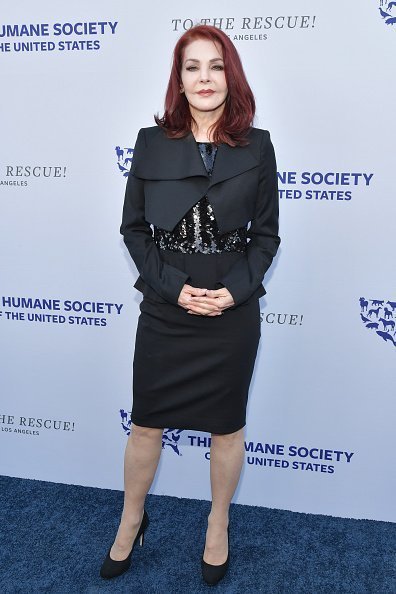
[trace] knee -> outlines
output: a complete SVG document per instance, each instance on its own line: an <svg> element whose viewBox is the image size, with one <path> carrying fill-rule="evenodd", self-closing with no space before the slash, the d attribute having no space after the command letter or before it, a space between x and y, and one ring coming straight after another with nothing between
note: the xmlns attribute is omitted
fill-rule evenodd
<svg viewBox="0 0 396 594"><path fill-rule="evenodd" d="M130 437L141 440L156 440L162 437L163 429L161 428L155 428L147 427L136 425L133 422L131 425L131 432Z"/></svg>
<svg viewBox="0 0 396 594"><path fill-rule="evenodd" d="M227 434L216 434L212 433L211 438L212 436L212 443L216 443L225 447L230 447L244 440L244 430L243 428L235 432Z"/></svg>

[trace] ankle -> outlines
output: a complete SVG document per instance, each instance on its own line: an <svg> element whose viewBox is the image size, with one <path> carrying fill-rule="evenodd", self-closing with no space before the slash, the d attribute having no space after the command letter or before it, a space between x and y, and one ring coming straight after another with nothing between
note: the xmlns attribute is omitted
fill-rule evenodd
<svg viewBox="0 0 396 594"><path fill-rule="evenodd" d="M127 526L131 526L140 525L141 522L144 514L144 510L143 507L140 511L140 509L136 510L136 509L125 511L125 508L123 511L121 517L121 523Z"/></svg>
<svg viewBox="0 0 396 594"><path fill-rule="evenodd" d="M227 512L222 512L222 513L211 511L208 516L208 524L213 525L220 526L226 529L229 523L229 517Z"/></svg>

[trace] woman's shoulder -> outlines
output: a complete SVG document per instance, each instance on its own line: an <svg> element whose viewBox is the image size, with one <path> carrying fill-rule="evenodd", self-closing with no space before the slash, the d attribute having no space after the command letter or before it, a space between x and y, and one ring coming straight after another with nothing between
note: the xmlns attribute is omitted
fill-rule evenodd
<svg viewBox="0 0 396 594"><path fill-rule="evenodd" d="M147 135L148 134L163 133L163 128L157 125L153 125L153 126L144 127L143 129Z"/></svg>
<svg viewBox="0 0 396 594"><path fill-rule="evenodd" d="M147 140L148 139L155 137L156 135L163 134L163 130L160 126L156 125L152 126L139 128L139 134L143 134Z"/></svg>
<svg viewBox="0 0 396 594"><path fill-rule="evenodd" d="M264 129L252 126L250 130L250 135L254 138L260 141L264 141L262 140L267 139L270 137L270 133L268 129Z"/></svg>

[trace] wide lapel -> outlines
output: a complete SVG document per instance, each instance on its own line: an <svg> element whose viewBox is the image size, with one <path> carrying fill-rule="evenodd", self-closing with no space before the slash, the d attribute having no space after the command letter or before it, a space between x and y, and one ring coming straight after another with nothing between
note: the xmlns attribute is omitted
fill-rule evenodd
<svg viewBox="0 0 396 594"><path fill-rule="evenodd" d="M258 146L234 147L224 144L218 145L212 176L208 175L196 141L191 132L182 139L169 139L160 127L147 131L147 146L141 143L132 160L131 172L137 177L145 179L145 216L147 221L160 228L172 230L190 208L206 195L211 203L218 219L219 229L224 227L230 202L230 187L221 183L259 165L258 160L253 151Z"/></svg>
<svg viewBox="0 0 396 594"><path fill-rule="evenodd" d="M232 148L229 144L221 143L218 147L213 169L213 172L210 181L209 189L216 184L223 181L231 178L257 166L259 163L257 159L250 150L249 145L245 147L236 146Z"/></svg>
<svg viewBox="0 0 396 594"><path fill-rule="evenodd" d="M170 140L159 126L157 133L150 138L147 147L141 151L137 159L132 161L132 171L136 176L149 180L174 180L200 176L206 178L209 183L207 189L220 182L233 177L255 167L259 164L249 146L243 147L232 147L224 143L219 145L216 154L212 176L209 178L195 139L191 131L183 138Z"/></svg>
<svg viewBox="0 0 396 594"><path fill-rule="evenodd" d="M194 137L191 132L185 137L178 139L171 139L167 137L162 129L159 126L157 133L150 138L147 146L139 153L138 158L132 162L132 171L136 176L149 180L175 180L198 176L202 176L209 179L207 172Z"/></svg>

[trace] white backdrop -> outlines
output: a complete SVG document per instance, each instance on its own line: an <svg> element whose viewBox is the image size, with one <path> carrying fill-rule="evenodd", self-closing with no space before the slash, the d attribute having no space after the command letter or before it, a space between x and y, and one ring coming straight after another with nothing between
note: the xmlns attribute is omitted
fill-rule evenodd
<svg viewBox="0 0 396 594"><path fill-rule="evenodd" d="M256 126L269 130L276 150L280 182L280 248L264 283L268 294L261 299L262 337L250 392L246 437L246 462L234 502L312 513L395 521L395 399L396 311L395 254L394 136L396 8L381 0L322 3L301 1L200 2L196 10L179 1L132 3L125 0L54 3L42 0L31 3L5 3L0 26L1 110L0 181L0 214L1 474L122 490L122 466L132 399L132 356L141 294L132 287L138 275L119 234L126 177L138 128L154 125L153 113L162 113L173 48L184 29L203 19L226 30L236 45L257 102ZM208 434L177 429L165 432L160 466L151 493L210 499Z"/></svg>

